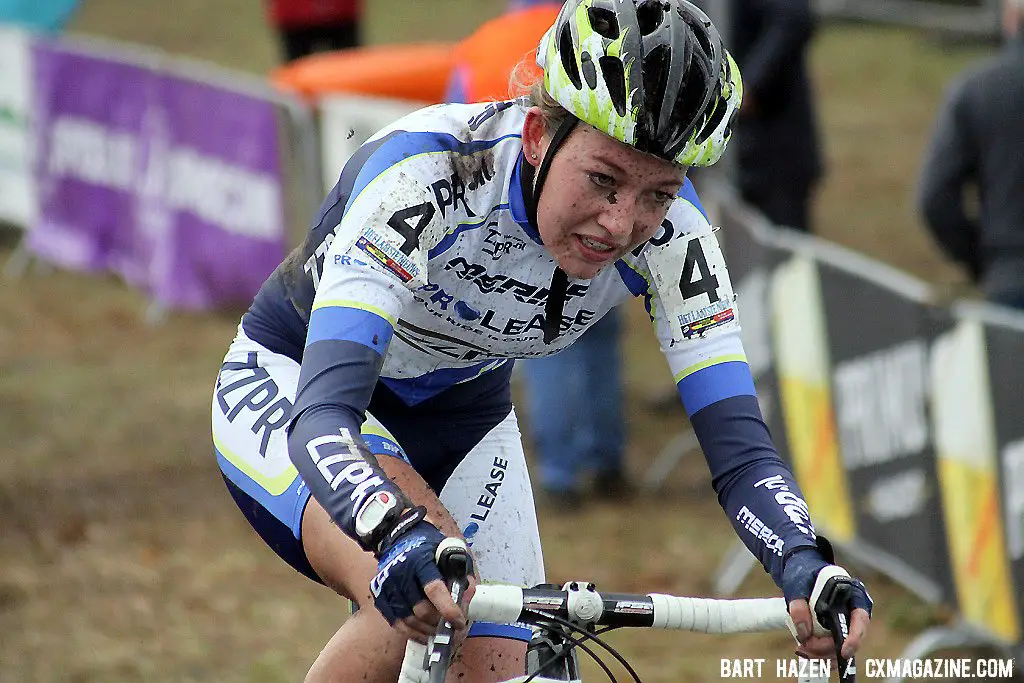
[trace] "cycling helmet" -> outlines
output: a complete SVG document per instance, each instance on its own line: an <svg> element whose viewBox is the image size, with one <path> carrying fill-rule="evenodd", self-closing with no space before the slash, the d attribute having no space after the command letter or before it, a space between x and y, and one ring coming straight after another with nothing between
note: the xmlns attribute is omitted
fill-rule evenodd
<svg viewBox="0 0 1024 683"><path fill-rule="evenodd" d="M722 156L731 135L731 127L742 98L742 84L738 67L724 47L715 27L703 12L686 0L568 0L540 43L536 59L544 74L544 88L557 102L577 118L638 149L685 166L711 166Z"/></svg>

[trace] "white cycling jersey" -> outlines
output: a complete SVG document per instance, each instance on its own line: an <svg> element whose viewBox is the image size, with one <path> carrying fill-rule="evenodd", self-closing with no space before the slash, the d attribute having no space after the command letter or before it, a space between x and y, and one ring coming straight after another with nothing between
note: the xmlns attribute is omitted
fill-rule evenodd
<svg viewBox="0 0 1024 683"><path fill-rule="evenodd" d="M702 367L743 359L732 289L719 246L689 182L672 204L659 234L590 281L570 281L559 335L550 345L543 342L544 306L555 263L526 217L520 180L522 109L510 102L496 105L442 105L421 110L386 128L370 141L376 152L349 181L349 202L340 221L329 218L321 240L301 265L316 294L313 302L276 302L317 312L313 319L373 315L385 320L394 330L380 375L402 395L415 400L491 370L510 359L549 355L568 345L607 311L631 297L645 296L662 349L677 380ZM295 336L305 337L305 323Z"/></svg>
<svg viewBox="0 0 1024 683"><path fill-rule="evenodd" d="M813 527L791 473L776 454L759 411L740 339L733 291L715 235L688 180L672 203L659 233L589 281L569 280L557 336L545 342L545 308L556 265L527 216L533 188L524 188L521 133L525 108L512 101L473 105L440 105L417 111L378 133L352 157L323 205L306 240L269 278L241 323L247 337L302 364L288 435L290 457L317 499L351 536L355 508L386 479L375 467L360 465L359 423L380 382L408 409L444 399L456 406L436 425L437 435L468 429L475 412L497 408L478 431L498 423L512 407L501 408L500 387L507 389L512 359L549 355L568 345L614 306L632 297L644 297L659 342L711 467L714 484L737 531L779 582L784 553L814 544ZM464 448L439 452L441 458L458 457Z"/></svg>

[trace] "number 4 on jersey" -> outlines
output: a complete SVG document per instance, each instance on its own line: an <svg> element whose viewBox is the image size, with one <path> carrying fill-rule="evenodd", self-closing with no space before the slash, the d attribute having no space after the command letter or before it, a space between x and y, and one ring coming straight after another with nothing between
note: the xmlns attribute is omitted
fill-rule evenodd
<svg viewBox="0 0 1024 683"><path fill-rule="evenodd" d="M400 249L404 254L409 255L418 247L419 236L427 226L434 215L435 209L432 203L426 202L421 204L396 211L386 223L402 237L404 241Z"/></svg>
<svg viewBox="0 0 1024 683"><path fill-rule="evenodd" d="M685 300L706 294L711 302L718 301L719 279L711 272L701 242L701 238L693 238L688 242L684 265L679 284L681 294Z"/></svg>

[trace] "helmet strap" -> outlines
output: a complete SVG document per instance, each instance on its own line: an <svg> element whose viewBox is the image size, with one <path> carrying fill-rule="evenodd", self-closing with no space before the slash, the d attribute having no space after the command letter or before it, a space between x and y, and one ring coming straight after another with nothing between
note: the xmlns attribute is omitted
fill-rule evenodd
<svg viewBox="0 0 1024 683"><path fill-rule="evenodd" d="M579 122L577 117L569 115L562 121L552 136L548 149L541 161L539 168L535 169L533 165L527 162L523 164L521 176L524 203L529 223L536 229L538 228L537 219L537 208L540 194L547 176L554 154Z"/></svg>
<svg viewBox="0 0 1024 683"><path fill-rule="evenodd" d="M535 175L533 164L524 163L521 175L522 189L527 216L530 223L540 233L537 222L537 208L541 191L555 153L580 120L571 114L561 122L553 135L547 150ZM559 333L562 315L566 298L568 279L566 273L556 265L548 291L545 307L545 317L543 331L545 344L549 344L556 339Z"/></svg>

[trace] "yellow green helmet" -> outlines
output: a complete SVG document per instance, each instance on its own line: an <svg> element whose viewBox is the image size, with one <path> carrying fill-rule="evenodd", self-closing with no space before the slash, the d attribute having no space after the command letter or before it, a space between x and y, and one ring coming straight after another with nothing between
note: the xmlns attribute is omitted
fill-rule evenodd
<svg viewBox="0 0 1024 683"><path fill-rule="evenodd" d="M742 83L738 67L725 48L716 29L706 15L687 0L568 0L538 47L537 60L544 73L544 88L558 103L581 120L639 150L687 166L711 166L721 157L731 136L731 128L742 98Z"/></svg>

